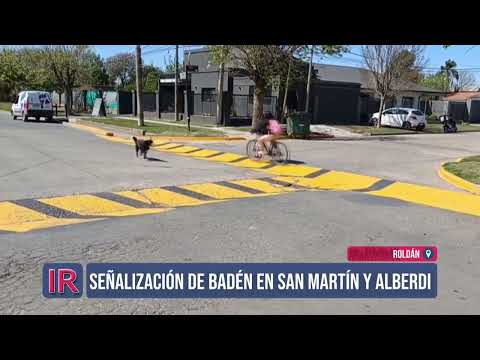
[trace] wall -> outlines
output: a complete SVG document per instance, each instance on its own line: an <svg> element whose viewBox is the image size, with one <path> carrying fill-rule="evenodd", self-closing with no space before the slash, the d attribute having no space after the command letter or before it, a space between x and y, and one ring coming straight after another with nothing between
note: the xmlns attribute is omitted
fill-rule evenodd
<svg viewBox="0 0 480 360"><path fill-rule="evenodd" d="M313 117L312 124L327 123L337 123L342 124L355 123L359 123L359 112L360 84L339 83L331 82L315 81L311 87L311 101L313 104Z"/></svg>
<svg viewBox="0 0 480 360"><path fill-rule="evenodd" d="M218 85L218 72L194 72L190 74L191 82L191 90L195 94L202 94L202 88L213 88L217 89ZM228 72L224 72L223 90L228 92Z"/></svg>

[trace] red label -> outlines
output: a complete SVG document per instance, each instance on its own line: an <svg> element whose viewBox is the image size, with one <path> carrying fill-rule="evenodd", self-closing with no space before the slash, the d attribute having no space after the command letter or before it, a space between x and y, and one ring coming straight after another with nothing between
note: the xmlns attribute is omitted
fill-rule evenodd
<svg viewBox="0 0 480 360"><path fill-rule="evenodd" d="M437 259L437 250L436 246L413 246L409 247L405 246L349 246L347 252L347 257L348 261L367 262L375 261L386 262L435 262Z"/></svg>

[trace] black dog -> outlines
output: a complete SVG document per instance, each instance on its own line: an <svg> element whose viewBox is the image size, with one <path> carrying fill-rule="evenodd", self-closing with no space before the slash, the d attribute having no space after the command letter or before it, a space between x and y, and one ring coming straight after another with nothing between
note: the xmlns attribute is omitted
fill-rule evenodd
<svg viewBox="0 0 480 360"><path fill-rule="evenodd" d="M135 141L135 146L136 156L138 157L139 150L141 155L143 154L144 159L148 158L147 157L147 153L153 143L153 141L152 140L148 140L138 139L135 137L133 137L134 143Z"/></svg>

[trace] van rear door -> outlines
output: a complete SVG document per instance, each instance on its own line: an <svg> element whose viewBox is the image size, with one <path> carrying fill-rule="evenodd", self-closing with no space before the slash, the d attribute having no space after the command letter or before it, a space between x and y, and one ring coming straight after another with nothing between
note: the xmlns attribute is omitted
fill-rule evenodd
<svg viewBox="0 0 480 360"><path fill-rule="evenodd" d="M53 109L51 97L49 93L45 92L41 92L40 94L39 92L39 98L41 106L43 110L51 110Z"/></svg>

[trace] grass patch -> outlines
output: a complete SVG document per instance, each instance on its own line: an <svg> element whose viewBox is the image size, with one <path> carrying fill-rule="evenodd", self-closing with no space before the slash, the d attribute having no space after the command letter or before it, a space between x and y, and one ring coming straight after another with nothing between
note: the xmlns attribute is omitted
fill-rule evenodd
<svg viewBox="0 0 480 360"><path fill-rule="evenodd" d="M8 102L0 102L0 110L6 111L10 112L11 110L11 106L12 104Z"/></svg>
<svg viewBox="0 0 480 360"><path fill-rule="evenodd" d="M137 121L133 120L109 118L91 118L87 120L90 121L107 125L111 125L128 128L145 130L147 132L154 133L159 135L170 136L224 136L223 132L212 130L200 128L191 127L191 132L189 133L187 128L183 126L168 125L162 124L157 124L149 123L145 122L145 126L138 126Z"/></svg>
<svg viewBox="0 0 480 360"><path fill-rule="evenodd" d="M384 127L378 128L371 126L354 125L350 125L334 126L336 127L354 132L354 133L377 135L389 135L412 134L419 134L423 133L432 134L443 133L443 125L440 123L429 123L426 128L422 131L409 130L398 128L394 128ZM480 132L480 126L471 125L467 123L457 124L458 132Z"/></svg>
<svg viewBox="0 0 480 360"><path fill-rule="evenodd" d="M445 164L444 167L446 170L463 179L476 184L480 185L480 156L474 156L463 159L459 162L454 162Z"/></svg>

